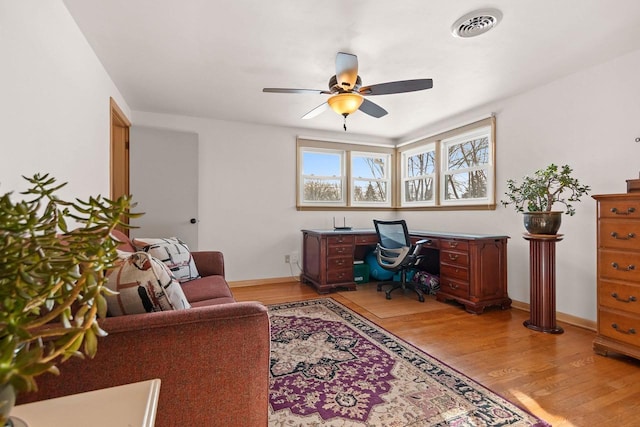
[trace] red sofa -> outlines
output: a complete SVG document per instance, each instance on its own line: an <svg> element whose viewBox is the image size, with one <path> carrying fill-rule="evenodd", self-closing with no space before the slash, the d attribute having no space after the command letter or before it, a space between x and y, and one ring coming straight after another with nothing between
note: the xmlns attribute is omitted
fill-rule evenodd
<svg viewBox="0 0 640 427"><path fill-rule="evenodd" d="M155 378L161 378L161 385L155 427L196 426L266 426L268 415L270 329L267 308L256 302L235 302L224 276L224 260L221 251L192 252L197 268L202 278L183 283L183 291L193 308L185 310L157 312L106 318L99 321L101 326L110 335L99 339L97 356L92 360L71 359L59 365L60 376L45 374L36 378L39 391L19 394L18 404L83 392ZM127 237L120 233L114 233L122 243L121 249L130 251L135 250Z"/></svg>

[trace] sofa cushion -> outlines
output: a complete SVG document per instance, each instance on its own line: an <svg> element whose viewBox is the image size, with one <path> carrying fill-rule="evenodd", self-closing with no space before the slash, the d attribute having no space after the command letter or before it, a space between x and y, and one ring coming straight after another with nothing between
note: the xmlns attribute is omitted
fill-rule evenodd
<svg viewBox="0 0 640 427"><path fill-rule="evenodd" d="M184 282L195 279L200 277L194 261L190 251L186 244L176 237L169 238L135 238L133 241L134 246L140 251L147 252L167 265L179 282Z"/></svg>
<svg viewBox="0 0 640 427"><path fill-rule="evenodd" d="M233 297L229 287L225 279L221 276L208 276L187 282L181 284L184 294L189 302L190 303L195 306L197 302L203 301L207 301L222 298L231 298L231 302L233 302Z"/></svg>
<svg viewBox="0 0 640 427"><path fill-rule="evenodd" d="M119 293L107 297L109 315L116 316L130 314L139 314L147 312L186 309L191 307L180 285L163 262L144 252L135 252L108 273L106 287Z"/></svg>

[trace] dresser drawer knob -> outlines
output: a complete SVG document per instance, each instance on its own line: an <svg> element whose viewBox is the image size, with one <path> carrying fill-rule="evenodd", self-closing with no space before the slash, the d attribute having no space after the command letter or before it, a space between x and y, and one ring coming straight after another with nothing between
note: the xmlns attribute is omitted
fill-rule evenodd
<svg viewBox="0 0 640 427"><path fill-rule="evenodd" d="M451 289L455 289L454 290L459 288L459 286L457 285L452 284L454 283L449 282L448 284Z"/></svg>
<svg viewBox="0 0 640 427"><path fill-rule="evenodd" d="M453 261L457 260L459 256L460 255L454 254L456 255L452 254L448 254L449 259Z"/></svg>
<svg viewBox="0 0 640 427"><path fill-rule="evenodd" d="M617 215L628 215L636 211L634 207L631 207L627 208L627 210L623 212L619 211L616 207L614 207L610 209L611 212Z"/></svg>
<svg viewBox="0 0 640 427"><path fill-rule="evenodd" d="M611 265L614 269L622 271L631 271L635 269L635 267L633 264L629 265L625 268L620 268L620 266L615 262L614 261Z"/></svg>
<svg viewBox="0 0 640 427"><path fill-rule="evenodd" d="M635 237L635 234L633 233L628 233L627 236L622 237L618 235L618 233L614 231L614 232L611 233L611 237L615 238L613 239L623 240L627 240L631 239Z"/></svg>
<svg viewBox="0 0 640 427"><path fill-rule="evenodd" d="M618 325L615 323L614 323L610 326L618 332L629 335L634 335L636 332L634 328L631 328L625 331L625 330L620 329Z"/></svg>
<svg viewBox="0 0 640 427"><path fill-rule="evenodd" d="M638 301L637 300L635 296L631 296L626 299L624 299L620 298L618 294L614 292L611 295L613 298L620 302L626 303Z"/></svg>

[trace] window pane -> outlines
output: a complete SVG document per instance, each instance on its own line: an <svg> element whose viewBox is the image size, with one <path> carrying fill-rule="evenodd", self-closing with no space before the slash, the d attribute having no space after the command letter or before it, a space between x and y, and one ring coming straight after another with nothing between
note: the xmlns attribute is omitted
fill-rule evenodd
<svg viewBox="0 0 640 427"><path fill-rule="evenodd" d="M412 177L428 175L433 174L435 170L435 151L430 151L428 152L422 153L414 155L407 157L406 176L410 178Z"/></svg>
<svg viewBox="0 0 640 427"><path fill-rule="evenodd" d="M409 180L405 182L405 195L404 197L406 202L429 201L433 199L433 178L424 178L422 179Z"/></svg>
<svg viewBox="0 0 640 427"><path fill-rule="evenodd" d="M341 154L337 153L326 153L303 151L303 175L328 176L336 176L338 177L342 175L341 160Z"/></svg>
<svg viewBox="0 0 640 427"><path fill-rule="evenodd" d="M445 200L471 199L486 198L487 196L487 183L486 170L476 170L476 171L454 174L449 174L445 175Z"/></svg>
<svg viewBox="0 0 640 427"><path fill-rule="evenodd" d="M334 202L342 200L342 187L341 180L337 179L318 179L308 178L304 180L304 201L329 201Z"/></svg>
<svg viewBox="0 0 640 427"><path fill-rule="evenodd" d="M471 167L486 165L489 161L489 141L487 136L486 136L468 141L462 143L449 146L448 151L448 169L450 170L465 169Z"/></svg>
<svg viewBox="0 0 640 427"><path fill-rule="evenodd" d="M381 179L386 177L386 157L378 157L358 156L354 155L352 158L352 168L351 172L353 177L360 178Z"/></svg>
<svg viewBox="0 0 640 427"><path fill-rule="evenodd" d="M354 201L359 202L385 202L387 199L387 183L378 181L354 180Z"/></svg>

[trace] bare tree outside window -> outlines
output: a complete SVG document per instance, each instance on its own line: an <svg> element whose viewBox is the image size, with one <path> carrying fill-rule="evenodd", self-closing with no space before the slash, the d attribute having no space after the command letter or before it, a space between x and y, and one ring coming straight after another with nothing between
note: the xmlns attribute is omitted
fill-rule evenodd
<svg viewBox="0 0 640 427"><path fill-rule="evenodd" d="M435 151L428 151L406 157L406 179L404 183L404 195L405 201L410 202L428 201L433 199L434 195L434 180L433 176L435 171Z"/></svg>
<svg viewBox="0 0 640 427"><path fill-rule="evenodd" d="M378 203L388 201L388 174L387 169L388 157L379 156L361 155L353 154L352 159L353 191L353 202Z"/></svg>
<svg viewBox="0 0 640 427"><path fill-rule="evenodd" d="M477 199L487 197L487 176L489 161L489 139L487 135L460 143L450 145L447 150L447 172L445 175L445 200L470 199Z"/></svg>

